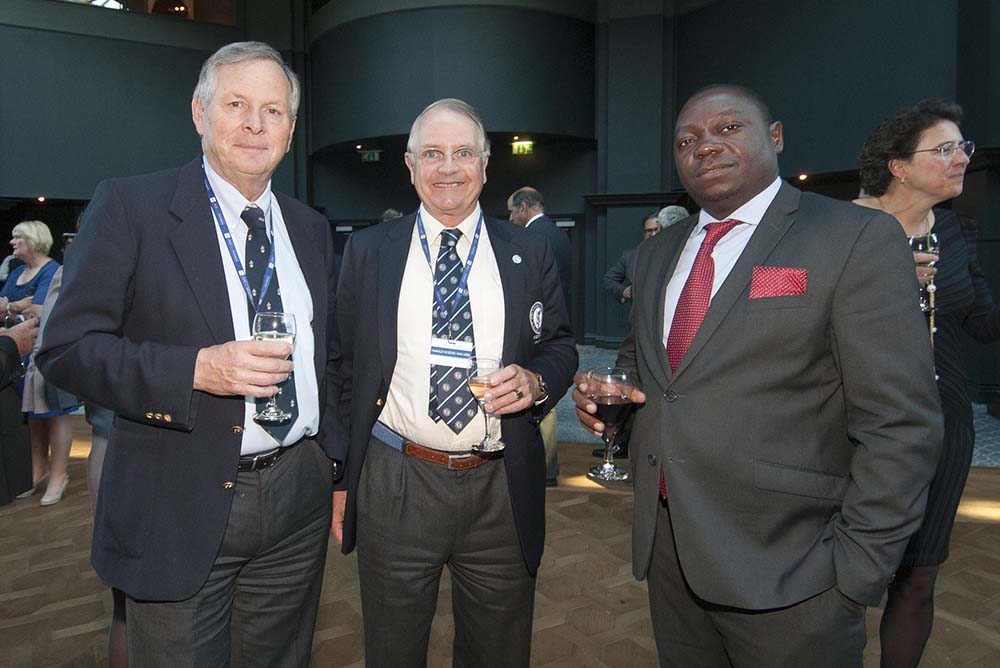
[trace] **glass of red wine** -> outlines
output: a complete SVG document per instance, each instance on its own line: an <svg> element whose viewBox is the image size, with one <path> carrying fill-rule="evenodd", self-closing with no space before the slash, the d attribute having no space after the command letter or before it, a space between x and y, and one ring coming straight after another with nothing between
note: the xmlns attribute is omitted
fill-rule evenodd
<svg viewBox="0 0 1000 668"><path fill-rule="evenodd" d="M638 386L633 373L625 369L614 367L600 367L588 370L588 399L594 403L597 408L595 416L605 425L602 435L605 445L604 461L588 470L588 478L605 481L623 481L629 478L628 470L615 464L613 453L615 439L626 420L633 406L630 393Z"/></svg>

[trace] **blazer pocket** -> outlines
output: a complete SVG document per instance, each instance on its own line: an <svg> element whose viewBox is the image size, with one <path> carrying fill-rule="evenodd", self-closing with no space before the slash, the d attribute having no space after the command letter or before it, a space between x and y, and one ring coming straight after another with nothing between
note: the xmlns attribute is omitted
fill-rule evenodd
<svg viewBox="0 0 1000 668"><path fill-rule="evenodd" d="M757 460L754 460L754 485L758 489L820 499L826 499L839 501L843 499L849 483L849 477L836 475Z"/></svg>
<svg viewBox="0 0 1000 668"><path fill-rule="evenodd" d="M761 310L787 309L806 308L811 306L811 293L796 295L759 297L747 299L748 307L750 311Z"/></svg>

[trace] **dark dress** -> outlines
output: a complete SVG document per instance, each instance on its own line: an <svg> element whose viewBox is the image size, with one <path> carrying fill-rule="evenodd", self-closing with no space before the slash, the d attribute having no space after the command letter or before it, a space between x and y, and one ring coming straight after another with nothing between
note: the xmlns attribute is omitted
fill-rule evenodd
<svg viewBox="0 0 1000 668"><path fill-rule="evenodd" d="M994 305L976 254L977 228L972 218L961 217L949 210L935 209L936 220L933 229L940 244L940 259L937 265L934 355L945 428L944 444L935 477L931 484L923 524L909 542L902 562L903 566L931 566L941 564L947 559L950 536L958 506L970 467L975 437L971 404L966 388L967 381L961 362L962 332L984 344L1000 338L1000 311Z"/></svg>

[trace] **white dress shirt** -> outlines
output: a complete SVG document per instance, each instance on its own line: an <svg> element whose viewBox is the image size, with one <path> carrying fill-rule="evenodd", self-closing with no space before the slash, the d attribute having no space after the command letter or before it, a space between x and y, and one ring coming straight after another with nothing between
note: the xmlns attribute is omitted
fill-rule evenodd
<svg viewBox="0 0 1000 668"><path fill-rule="evenodd" d="M447 451L467 451L484 437L485 429L481 411L456 435L443 421L435 422L429 417L430 360L433 294L434 286L433 271L423 252L416 226L414 225L402 281L397 313L397 358L386 401L379 420L408 439L425 446ZM476 355L501 359L504 331L504 297L501 279L484 220L477 252L468 279ZM421 204L419 212L425 231L432 263L438 257L443 227ZM464 264L467 260L481 211L477 204L475 211L458 225L462 233L457 245L457 251ZM499 420L492 420L493 435L499 438L500 430Z"/></svg>
<svg viewBox="0 0 1000 668"><path fill-rule="evenodd" d="M536 220L544 216L544 212L543 212L536 214L525 223L525 229L529 228L532 223Z"/></svg>
<svg viewBox="0 0 1000 668"><path fill-rule="evenodd" d="M742 224L736 226L718 241L712 254L715 268L711 297L715 295L732 270L781 186L781 180L779 176L767 187L731 214L726 220L739 220ZM663 346L666 346L676 306L692 268L696 256L705 236L705 226L710 223L721 222L702 209L697 223L683 248L674 272L667 286L664 304Z"/></svg>
<svg viewBox="0 0 1000 668"><path fill-rule="evenodd" d="M207 160L203 159L206 174L222 211L240 261L245 266L245 245L248 228L241 218L242 211L251 203L261 207L272 230L276 273L280 289L284 312L295 314L296 332L293 357L298 416L282 444L251 419L257 411L255 399L246 396L241 455L247 455L271 450L280 445L289 445L306 436L316 435L319 422L318 386L314 363L315 343L311 325L313 318L311 294L300 268L279 206L272 194L270 181L260 196L253 203L215 172ZM212 215L224 270L233 326L236 340L251 340L248 300L219 225Z"/></svg>

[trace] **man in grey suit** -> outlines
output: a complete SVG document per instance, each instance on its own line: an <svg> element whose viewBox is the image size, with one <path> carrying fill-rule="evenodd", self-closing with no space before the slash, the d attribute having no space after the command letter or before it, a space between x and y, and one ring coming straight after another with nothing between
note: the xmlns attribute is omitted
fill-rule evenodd
<svg viewBox="0 0 1000 668"><path fill-rule="evenodd" d="M653 627L662 666L755 668L861 668L865 639L865 606L878 604L909 537L919 524L943 433L926 326L916 304L912 257L898 224L889 216L793 189L779 179L777 156L783 148L782 128L756 93L737 86L713 86L696 93L681 109L674 134L675 161L683 184L703 210L641 245L636 262L631 328L619 353L619 364L636 371L644 392L632 392L638 408L631 441L635 471L633 566L636 578L648 577ZM574 394L581 422L595 432L602 431L582 377Z"/></svg>

